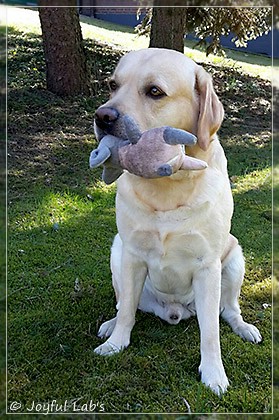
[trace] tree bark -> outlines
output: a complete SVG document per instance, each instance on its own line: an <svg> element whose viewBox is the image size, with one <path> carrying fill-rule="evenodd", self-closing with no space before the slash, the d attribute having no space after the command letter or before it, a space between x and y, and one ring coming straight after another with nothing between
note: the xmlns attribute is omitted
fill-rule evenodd
<svg viewBox="0 0 279 420"><path fill-rule="evenodd" d="M184 53L184 44L185 22L185 8L177 7L153 7L152 22L151 26L150 41L149 47L173 49Z"/></svg>
<svg viewBox="0 0 279 420"><path fill-rule="evenodd" d="M54 0L39 0L39 6L50 6L48 7L39 7L39 15L41 24L46 65L46 71L47 89L56 94L64 96L83 94L87 95L90 93L89 84L89 78L86 63L85 54L82 43L82 36L78 13L76 7L70 7L76 5L76 1L72 0L66 2L68 7L54 7L58 2Z"/></svg>

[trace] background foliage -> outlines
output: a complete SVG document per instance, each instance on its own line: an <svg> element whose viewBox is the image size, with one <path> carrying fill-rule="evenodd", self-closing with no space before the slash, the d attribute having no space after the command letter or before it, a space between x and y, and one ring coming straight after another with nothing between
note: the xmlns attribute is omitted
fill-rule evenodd
<svg viewBox="0 0 279 420"><path fill-rule="evenodd" d="M207 54L220 52L225 53L221 45L220 38L222 35L227 36L232 32L235 36L231 39L237 47L242 46L246 47L248 40L255 39L265 33L270 31L272 23L272 11L270 7L263 7L259 8L251 7L224 7L220 8L204 7L180 7L178 13L183 13L185 22L184 31L185 34L193 34L200 39L197 45L207 45L206 50ZM137 26L136 30L139 35L149 35L152 23L152 8L148 8L142 23Z"/></svg>

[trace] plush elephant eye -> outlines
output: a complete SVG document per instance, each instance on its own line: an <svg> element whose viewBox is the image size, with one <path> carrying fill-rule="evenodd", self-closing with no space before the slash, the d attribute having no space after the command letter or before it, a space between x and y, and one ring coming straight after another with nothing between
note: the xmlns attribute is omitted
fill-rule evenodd
<svg viewBox="0 0 279 420"><path fill-rule="evenodd" d="M109 83L109 88L111 91L115 91L117 89L117 85L115 81L114 80L110 80Z"/></svg>
<svg viewBox="0 0 279 420"><path fill-rule="evenodd" d="M147 91L147 95L155 99L158 99L166 95L159 87L155 86L151 86Z"/></svg>

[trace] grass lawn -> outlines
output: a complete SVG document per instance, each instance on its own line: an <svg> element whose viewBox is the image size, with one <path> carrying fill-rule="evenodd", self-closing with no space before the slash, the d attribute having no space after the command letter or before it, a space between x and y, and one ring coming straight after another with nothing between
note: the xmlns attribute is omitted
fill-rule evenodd
<svg viewBox="0 0 279 420"><path fill-rule="evenodd" d="M6 309L6 301L5 296L6 286L4 281L6 272L5 258L6 254L5 252L6 244L6 225L5 221L6 217L5 204L5 182L6 178L5 169L6 153L5 146L6 142L5 127L6 123L5 102L5 89L6 85L5 58L3 53L0 57L0 107L1 111L0 116L0 141L2 146L0 149L0 221L0 278L4 280L0 282L0 363L0 376L4 384L5 378L6 365L5 360L6 351L5 341ZM6 40L5 33L5 28L0 28L0 51L5 51ZM6 396L5 391L5 387L1 387L0 392L0 400L4 402ZM3 410L0 401L0 412Z"/></svg>
<svg viewBox="0 0 279 420"><path fill-rule="evenodd" d="M91 400L96 412L119 413L181 413L205 413L268 413L272 412L271 243L271 64L265 63L262 77L256 76L257 64L241 65L234 61L206 60L205 67L213 76L216 90L224 105L226 115L219 135L227 155L235 203L232 231L239 239L244 251L247 269L240 301L244 318L259 327L264 341L259 345L243 342L223 320L220 325L223 360L231 386L221 399L200 383L198 372L199 358L199 332L196 318L191 318L173 327L153 316L138 312L130 347L122 353L110 358L101 358L92 352L100 342L96 335L99 324L115 315L115 303L109 269L110 246L116 231L114 203L116 185L106 186L100 180L101 170L88 170L89 153L96 145L92 125L94 111L107 97L105 79L123 52L127 37L115 30L113 37L117 46L102 46L87 36L86 29L101 31L102 24L83 26L85 45L92 73L94 96L62 99L45 90L45 66L36 12L12 8L8 14L8 162L9 175L8 186L8 410L12 411L11 403L15 401L22 405L17 412L27 412L35 404L56 400L58 404L68 403L68 412L85 409ZM203 60L198 51L197 61ZM149 418L168 418L153 415ZM190 54L195 58L195 49Z"/></svg>

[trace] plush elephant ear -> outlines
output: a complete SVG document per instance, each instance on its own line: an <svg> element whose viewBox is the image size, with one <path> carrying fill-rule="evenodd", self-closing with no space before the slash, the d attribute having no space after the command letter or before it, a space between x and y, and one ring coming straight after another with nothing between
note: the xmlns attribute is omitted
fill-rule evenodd
<svg viewBox="0 0 279 420"><path fill-rule="evenodd" d="M196 144L197 140L196 136L184 130L174 128L170 127L166 127L163 134L164 140L167 143L171 145L176 145L180 144L188 146L192 146Z"/></svg>
<svg viewBox="0 0 279 420"><path fill-rule="evenodd" d="M132 144L136 144L142 135L142 134L138 126L132 117L125 115L123 118L125 128L128 139Z"/></svg>
<svg viewBox="0 0 279 420"><path fill-rule="evenodd" d="M108 185L114 182L122 175L123 171L124 170L120 168L108 167L104 167L104 169L102 175L102 180Z"/></svg>

